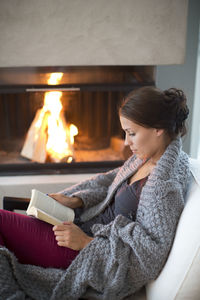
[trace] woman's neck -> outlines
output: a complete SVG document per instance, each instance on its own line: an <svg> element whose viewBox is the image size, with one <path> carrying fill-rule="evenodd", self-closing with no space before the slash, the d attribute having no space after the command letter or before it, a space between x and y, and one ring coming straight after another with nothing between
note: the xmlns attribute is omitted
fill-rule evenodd
<svg viewBox="0 0 200 300"><path fill-rule="evenodd" d="M157 151L149 158L145 161L147 162L151 165L154 166L158 163L157 162L161 157L170 143L171 143L171 141L168 137L168 139L165 139L161 144Z"/></svg>

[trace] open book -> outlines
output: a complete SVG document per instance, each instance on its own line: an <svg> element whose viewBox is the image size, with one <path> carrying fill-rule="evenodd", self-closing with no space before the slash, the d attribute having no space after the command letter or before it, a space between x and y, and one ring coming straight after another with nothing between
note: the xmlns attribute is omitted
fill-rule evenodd
<svg viewBox="0 0 200 300"><path fill-rule="evenodd" d="M61 204L49 196L37 190L33 189L30 202L26 212L28 216L29 215L33 216L37 218L53 225L57 225L60 224L65 221L73 221L74 219L74 214L75 216L74 210Z"/></svg>

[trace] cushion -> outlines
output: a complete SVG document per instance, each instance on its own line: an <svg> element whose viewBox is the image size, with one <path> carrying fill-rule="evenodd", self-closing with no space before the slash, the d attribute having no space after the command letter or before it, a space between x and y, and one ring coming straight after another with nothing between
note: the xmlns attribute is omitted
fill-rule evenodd
<svg viewBox="0 0 200 300"><path fill-rule="evenodd" d="M174 300L172 299L181 300L200 300L200 286L199 282L200 274L200 162L196 160L192 159L190 160L192 175L186 199L186 204L179 221L173 245L166 263L162 271L157 279L146 286L146 296L147 300Z"/></svg>

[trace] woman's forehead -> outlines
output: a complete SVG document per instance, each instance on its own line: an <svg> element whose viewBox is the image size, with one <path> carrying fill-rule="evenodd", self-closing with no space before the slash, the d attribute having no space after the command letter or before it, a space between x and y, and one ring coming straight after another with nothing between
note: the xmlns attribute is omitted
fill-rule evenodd
<svg viewBox="0 0 200 300"><path fill-rule="evenodd" d="M121 124L124 130L127 129L125 130L136 128L140 126L141 125L139 125L128 119L122 116L120 116L120 118Z"/></svg>

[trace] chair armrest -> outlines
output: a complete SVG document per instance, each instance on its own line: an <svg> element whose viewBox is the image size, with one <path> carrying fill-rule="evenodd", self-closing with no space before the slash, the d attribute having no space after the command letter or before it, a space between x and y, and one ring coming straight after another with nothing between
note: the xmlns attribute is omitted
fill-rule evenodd
<svg viewBox="0 0 200 300"><path fill-rule="evenodd" d="M11 197L5 196L3 199L3 209L11 211L14 211L16 209L22 210L26 210L30 201L30 199L29 198L25 198Z"/></svg>

